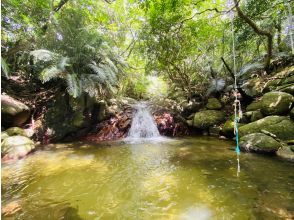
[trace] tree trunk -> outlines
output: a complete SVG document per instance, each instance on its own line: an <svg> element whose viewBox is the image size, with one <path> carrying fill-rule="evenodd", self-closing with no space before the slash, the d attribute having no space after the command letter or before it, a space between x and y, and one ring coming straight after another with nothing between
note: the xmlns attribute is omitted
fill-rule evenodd
<svg viewBox="0 0 294 220"><path fill-rule="evenodd" d="M254 21L250 19L247 15L243 13L239 6L239 2L236 0L234 0L235 6L236 4L236 9L239 17L245 21L254 31L256 33L259 35L267 37L267 55L265 63L265 70L268 71L268 70L272 56L273 35L268 31L263 30L258 27Z"/></svg>

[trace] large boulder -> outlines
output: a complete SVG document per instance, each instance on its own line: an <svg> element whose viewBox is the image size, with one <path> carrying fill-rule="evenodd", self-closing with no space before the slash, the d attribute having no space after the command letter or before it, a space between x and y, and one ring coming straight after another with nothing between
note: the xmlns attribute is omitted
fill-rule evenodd
<svg viewBox="0 0 294 220"><path fill-rule="evenodd" d="M292 145L292 147L290 146L284 146L280 148L276 153L279 158L289 161L294 162L294 150L293 152L292 148L294 149Z"/></svg>
<svg viewBox="0 0 294 220"><path fill-rule="evenodd" d="M253 78L248 80L241 85L242 90L249 96L252 97L256 97L262 94L263 87L263 83L261 78Z"/></svg>
<svg viewBox="0 0 294 220"><path fill-rule="evenodd" d="M2 124L6 127L16 126L20 126L24 124L29 118L30 114L30 110L28 106L17 100L7 95L5 95L1 94L1 112Z"/></svg>
<svg viewBox="0 0 294 220"><path fill-rule="evenodd" d="M261 109L262 105L262 102L260 101L256 101L254 102L253 102L246 107L246 111L255 111Z"/></svg>
<svg viewBox="0 0 294 220"><path fill-rule="evenodd" d="M21 158L25 156L35 148L35 145L33 141L28 138L24 136L17 135L15 136L8 137L3 140L1 150L2 156L4 160L17 159Z"/></svg>
<svg viewBox="0 0 294 220"><path fill-rule="evenodd" d="M182 105L183 110L182 110L181 114L185 117L187 117L193 113L197 112L200 108L201 107L201 103L199 102L189 101L191 102L184 102Z"/></svg>
<svg viewBox="0 0 294 220"><path fill-rule="evenodd" d="M231 120L228 120L224 123L221 133L225 136L229 138L231 138L235 136L234 131L234 121L230 119ZM244 124L242 123L238 123L238 128L242 127Z"/></svg>
<svg viewBox="0 0 294 220"><path fill-rule="evenodd" d="M289 119L288 117L282 116L269 116L251 123L247 124L239 128L239 133L241 137L252 133L259 133L263 131L263 130L278 136L276 137L282 140L293 140L294 138L294 124L293 120Z"/></svg>
<svg viewBox="0 0 294 220"><path fill-rule="evenodd" d="M21 128L17 127L12 127L8 129L7 128L6 133L10 136L20 135L23 136L28 137L28 136L25 130Z"/></svg>
<svg viewBox="0 0 294 220"><path fill-rule="evenodd" d="M268 92L270 93L266 93L262 98L262 103L261 110L262 114L267 115L265 116L272 115L283 115L287 114L290 110L293 102L294 101L294 97L290 94L283 92Z"/></svg>
<svg viewBox="0 0 294 220"><path fill-rule="evenodd" d="M294 106L290 112L290 118L294 120Z"/></svg>
<svg viewBox="0 0 294 220"><path fill-rule="evenodd" d="M214 98L210 98L209 100L208 98L208 104L207 102L206 108L210 110L218 110L222 108L222 106L218 99Z"/></svg>
<svg viewBox="0 0 294 220"><path fill-rule="evenodd" d="M239 144L241 149L246 151L250 151L260 153L273 153L277 151L282 145L277 141L274 138L262 133L253 133L242 137L240 140L240 144Z"/></svg>
<svg viewBox="0 0 294 220"><path fill-rule="evenodd" d="M218 125L225 121L225 116L224 112L215 110L204 110L206 111L202 111L198 112L195 114L193 123L194 127L204 129L210 127L214 125Z"/></svg>

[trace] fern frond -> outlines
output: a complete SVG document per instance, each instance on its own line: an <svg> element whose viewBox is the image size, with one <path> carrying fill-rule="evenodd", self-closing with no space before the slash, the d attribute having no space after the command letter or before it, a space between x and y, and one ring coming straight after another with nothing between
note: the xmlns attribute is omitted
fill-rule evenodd
<svg viewBox="0 0 294 220"><path fill-rule="evenodd" d="M8 78L10 77L10 70L8 65L4 58L1 57L1 73L4 74L5 77Z"/></svg>
<svg viewBox="0 0 294 220"><path fill-rule="evenodd" d="M109 66L105 65L101 65L101 69L103 69L103 70L106 74L108 80L107 81L112 85L116 84L117 81L116 74Z"/></svg>
<svg viewBox="0 0 294 220"><path fill-rule="evenodd" d="M101 83L104 84L107 79L107 73L100 67L92 63L87 65L89 66L88 67L94 72L97 77L96 79Z"/></svg>
<svg viewBox="0 0 294 220"><path fill-rule="evenodd" d="M48 50L42 49L38 50L35 50L30 52L30 55L34 57L34 61L36 62L40 61L47 62L54 60L56 58L56 54Z"/></svg>
<svg viewBox="0 0 294 220"><path fill-rule="evenodd" d="M108 58L105 58L105 60L109 67L113 69L112 70L116 73L118 73L118 69L112 60Z"/></svg>
<svg viewBox="0 0 294 220"><path fill-rule="evenodd" d="M63 70L58 68L55 66L51 66L47 68L46 68L40 73L39 78L43 83L47 82L54 78L57 78L62 72L63 74Z"/></svg>
<svg viewBox="0 0 294 220"><path fill-rule="evenodd" d="M61 57L61 58L58 63L57 65L58 69L60 69L64 71L66 67L67 66L71 65L69 63L70 59L67 57Z"/></svg>
<svg viewBox="0 0 294 220"><path fill-rule="evenodd" d="M84 92L89 93L87 94L91 97L98 97L99 95L99 88L100 86L99 79L97 79L97 75L89 74L85 74L81 76L81 87Z"/></svg>
<svg viewBox="0 0 294 220"><path fill-rule="evenodd" d="M81 93L81 84L79 79L76 74L68 74L66 75L67 89L68 92L72 97L77 98Z"/></svg>

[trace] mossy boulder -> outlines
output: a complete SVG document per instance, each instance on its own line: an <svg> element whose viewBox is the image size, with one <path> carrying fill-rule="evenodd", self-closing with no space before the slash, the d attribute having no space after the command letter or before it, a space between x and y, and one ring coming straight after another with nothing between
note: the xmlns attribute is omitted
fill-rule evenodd
<svg viewBox="0 0 294 220"><path fill-rule="evenodd" d="M292 148L294 149L294 146L284 146L280 148L276 153L279 158L289 161L294 162L294 151L293 152Z"/></svg>
<svg viewBox="0 0 294 220"><path fill-rule="evenodd" d="M263 88L263 84L262 79L258 78L253 78L248 80L241 85L241 87L246 94L251 97L256 97L261 95L262 93Z"/></svg>
<svg viewBox="0 0 294 220"><path fill-rule="evenodd" d="M206 108L210 110L218 110L222 108L222 106L219 100L215 98L211 98L209 99L208 100L208 104L207 102Z"/></svg>
<svg viewBox="0 0 294 220"><path fill-rule="evenodd" d="M294 97L290 94L283 92L268 92L270 93L266 93L262 98L262 103L261 110L262 114L267 115L265 116L272 115L283 115L287 114L290 110L293 102L294 101Z"/></svg>
<svg viewBox="0 0 294 220"><path fill-rule="evenodd" d="M8 137L3 140L1 150L2 156L4 160L14 159L18 159L23 157L25 156L35 148L35 146L34 142L27 137L18 135L14 136Z"/></svg>
<svg viewBox="0 0 294 220"><path fill-rule="evenodd" d="M282 145L277 141L274 138L262 133L253 133L244 136L240 139L240 143L239 145L242 150L255 152L260 153L273 153L277 151Z"/></svg>
<svg viewBox="0 0 294 220"><path fill-rule="evenodd" d="M257 111L252 111L252 114L250 119L252 123L253 122L261 119L264 117L261 112L260 110L255 110Z"/></svg>
<svg viewBox="0 0 294 220"><path fill-rule="evenodd" d="M28 119L30 115L30 110L28 106L21 102L7 95L5 95L1 94L1 113L2 123L5 127L16 126L20 126L25 123Z"/></svg>
<svg viewBox="0 0 294 220"><path fill-rule="evenodd" d="M28 136L24 129L17 127L12 127L6 130L6 131L9 136L13 136L18 135L29 137Z"/></svg>
<svg viewBox="0 0 294 220"><path fill-rule="evenodd" d="M1 134L1 142L8 137L9 137L8 133L6 131L2 131Z"/></svg>
<svg viewBox="0 0 294 220"><path fill-rule="evenodd" d="M224 124L221 132L223 135L229 138L230 138L235 136L234 131L234 121L232 120L227 120ZM238 123L238 128L242 127L245 124L241 123Z"/></svg>
<svg viewBox="0 0 294 220"><path fill-rule="evenodd" d="M256 101L254 102L253 102L246 107L246 111L255 111L261 109L262 105L262 102L260 101Z"/></svg>
<svg viewBox="0 0 294 220"><path fill-rule="evenodd" d="M215 110L204 110L206 111L202 111L198 112L195 114L193 123L194 127L203 129L208 128L214 125L218 125L225 121L225 116L224 112Z"/></svg>
<svg viewBox="0 0 294 220"><path fill-rule="evenodd" d="M251 123L245 125L239 128L239 135L242 137L249 134L254 133L259 133L263 131L263 130L278 136L276 137L282 140L290 140L294 139L294 121L289 118L285 116L269 116Z"/></svg>
<svg viewBox="0 0 294 220"><path fill-rule="evenodd" d="M294 120L294 108L292 108L292 110L290 112L290 118Z"/></svg>

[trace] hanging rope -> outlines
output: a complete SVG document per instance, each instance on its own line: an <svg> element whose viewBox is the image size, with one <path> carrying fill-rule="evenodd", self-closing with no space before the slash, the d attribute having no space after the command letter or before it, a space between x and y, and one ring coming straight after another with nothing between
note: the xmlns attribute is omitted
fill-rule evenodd
<svg viewBox="0 0 294 220"><path fill-rule="evenodd" d="M231 16L231 24L232 42L233 61L234 83L234 95L235 99L234 104L234 132L236 140L236 146L235 150L237 157L237 176L239 176L240 170L240 162L239 158L240 154L239 142L238 123L239 121L242 117L241 103L240 102L238 99L238 95L236 69L236 63L235 44L234 29L233 20L233 16Z"/></svg>

